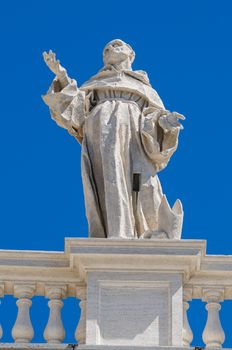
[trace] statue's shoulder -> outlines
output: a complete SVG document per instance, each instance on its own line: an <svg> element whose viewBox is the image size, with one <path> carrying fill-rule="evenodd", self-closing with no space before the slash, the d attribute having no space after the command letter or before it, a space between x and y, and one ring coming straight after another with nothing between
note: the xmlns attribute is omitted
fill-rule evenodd
<svg viewBox="0 0 232 350"><path fill-rule="evenodd" d="M157 92L151 87L148 76L146 72L142 70L134 70L136 71L129 70L125 70L120 74L114 70L106 70L106 69L99 72L88 81L83 84L80 89L84 91L89 91L97 89L119 89L128 91L138 93L143 96L150 101L150 104L159 108L165 108Z"/></svg>
<svg viewBox="0 0 232 350"><path fill-rule="evenodd" d="M146 72L142 70L137 70L135 71L128 71L126 72L127 74L135 79L140 82L138 85L142 86L141 87L140 91L142 91L144 96L149 100L150 104L156 107L156 108L160 108L163 109L164 107L163 103L156 90L150 84L148 76ZM142 81L143 84L141 84Z"/></svg>
<svg viewBox="0 0 232 350"><path fill-rule="evenodd" d="M93 84L94 81L96 85L100 82L113 80L117 80L118 76L118 72L113 69L109 69L103 68L105 69L100 70L97 74L93 76L86 82L82 85L82 89L88 86ZM147 74L145 71L141 70L135 70L137 71L129 70L123 70L124 74L141 82L146 85L150 85L149 79Z"/></svg>
<svg viewBox="0 0 232 350"><path fill-rule="evenodd" d="M126 71L127 74L147 85L151 85L150 84L149 80L148 75L145 71L141 70L137 70L133 71Z"/></svg>
<svg viewBox="0 0 232 350"><path fill-rule="evenodd" d="M143 79L145 79L149 84L149 78L147 72L143 70L138 70L134 71L135 73L143 77Z"/></svg>

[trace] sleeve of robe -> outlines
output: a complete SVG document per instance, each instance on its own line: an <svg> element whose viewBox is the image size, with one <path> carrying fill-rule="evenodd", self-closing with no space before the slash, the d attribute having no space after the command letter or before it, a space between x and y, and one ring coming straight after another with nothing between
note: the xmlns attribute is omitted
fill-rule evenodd
<svg viewBox="0 0 232 350"><path fill-rule="evenodd" d="M46 95L42 97L44 101L49 107L52 119L61 127L67 129L69 133L77 139L81 144L83 136L83 132L82 132L85 120L86 102L85 96L85 92L78 89L77 84L75 80L70 80L69 84L63 88L61 88L59 81L55 78Z"/></svg>
<svg viewBox="0 0 232 350"><path fill-rule="evenodd" d="M174 128L170 131L164 131L159 125L157 116L159 111L158 109L142 117L141 126L141 135L143 147L145 152L148 157L152 162L157 172L163 169L167 164L174 152L176 151L178 144L179 127Z"/></svg>

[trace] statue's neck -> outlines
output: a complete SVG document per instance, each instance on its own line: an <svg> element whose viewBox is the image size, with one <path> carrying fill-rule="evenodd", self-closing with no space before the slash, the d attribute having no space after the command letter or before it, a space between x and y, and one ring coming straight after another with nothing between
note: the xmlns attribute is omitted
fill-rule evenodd
<svg viewBox="0 0 232 350"><path fill-rule="evenodd" d="M123 61L119 63L111 64L109 65L111 66L116 70L120 72L120 71L127 70L132 70L131 63L129 59L124 61Z"/></svg>

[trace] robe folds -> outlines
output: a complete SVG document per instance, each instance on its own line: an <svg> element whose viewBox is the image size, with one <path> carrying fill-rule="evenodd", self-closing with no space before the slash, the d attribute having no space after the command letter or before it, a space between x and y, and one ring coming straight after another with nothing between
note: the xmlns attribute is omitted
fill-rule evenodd
<svg viewBox="0 0 232 350"><path fill-rule="evenodd" d="M141 71L124 71L118 72L104 69L79 88L74 80L70 80L68 85L63 88L59 87L59 83L56 79L43 99L50 108L51 115L58 125L66 129L81 143L82 151L82 175L86 212L89 228L89 236L101 238L138 238L160 231L159 218L161 207L167 205L157 174L161 170L165 167L177 147L178 141L179 127L174 128L170 131L165 131L159 126L158 121L161 111L165 109L162 102L157 93L150 85L145 72ZM180 234L175 212L171 228L172 234ZM171 232L165 232L168 238Z"/></svg>

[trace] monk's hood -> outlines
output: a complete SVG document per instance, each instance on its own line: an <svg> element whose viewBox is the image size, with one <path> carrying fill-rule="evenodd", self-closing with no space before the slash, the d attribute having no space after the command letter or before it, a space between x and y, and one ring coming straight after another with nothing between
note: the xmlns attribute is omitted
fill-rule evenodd
<svg viewBox="0 0 232 350"><path fill-rule="evenodd" d="M132 92L148 100L151 105L157 108L164 109L164 106L158 94L151 86L147 77L146 73L142 71L126 71L118 72L107 70L103 70L86 82L80 87L80 90L87 92L94 90L118 90Z"/></svg>

